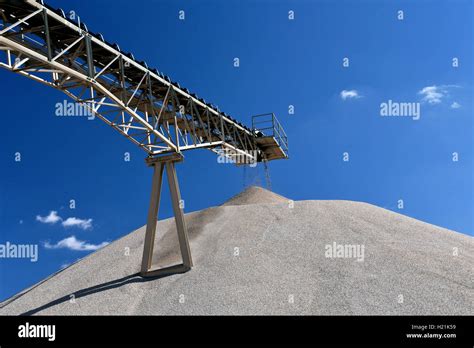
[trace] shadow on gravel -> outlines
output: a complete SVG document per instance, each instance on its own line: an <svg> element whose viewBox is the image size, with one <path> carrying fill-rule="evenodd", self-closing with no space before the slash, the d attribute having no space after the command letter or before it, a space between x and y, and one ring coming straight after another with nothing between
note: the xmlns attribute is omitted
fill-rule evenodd
<svg viewBox="0 0 474 348"><path fill-rule="evenodd" d="M80 290L62 297L36 308L20 314L22 316L27 316L36 314L46 309L68 301L71 299L71 294L76 299L96 293L114 289L128 284L137 283L142 283L159 279L172 275L184 273L189 270L181 265L175 265L151 272L146 277L142 277L139 273L132 274L121 278Z"/></svg>

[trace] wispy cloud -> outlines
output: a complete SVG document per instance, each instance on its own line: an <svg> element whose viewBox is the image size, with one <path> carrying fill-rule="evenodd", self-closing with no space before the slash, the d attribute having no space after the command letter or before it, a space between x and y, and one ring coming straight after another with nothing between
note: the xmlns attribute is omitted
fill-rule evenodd
<svg viewBox="0 0 474 348"><path fill-rule="evenodd" d="M80 228L84 230L87 230L92 228L92 223L93 219L82 219L74 217L70 217L68 218L62 222L62 225L67 228L70 227L76 227Z"/></svg>
<svg viewBox="0 0 474 348"><path fill-rule="evenodd" d="M421 89L418 93L419 94L423 96L421 101L431 104L437 104L441 103L444 98L448 96L449 96L449 89L454 88L458 88L461 86L455 85L435 85L431 86L427 86Z"/></svg>
<svg viewBox="0 0 474 348"><path fill-rule="evenodd" d="M63 218L58 215L57 211L51 211L48 216L44 216L37 215L36 220L42 223L49 224L55 224L60 221L63 227L67 228L72 227L76 227L85 230L91 229L92 225L93 219L82 219L74 217L70 217L64 220Z"/></svg>
<svg viewBox="0 0 474 348"><path fill-rule="evenodd" d="M49 215L43 217L39 215L36 216L36 220L42 223L49 224L54 224L62 220L62 219L59 215L58 217L57 211L50 211Z"/></svg>
<svg viewBox="0 0 474 348"><path fill-rule="evenodd" d="M461 108L461 105L457 102L456 101L452 103L451 106L452 109L456 109Z"/></svg>
<svg viewBox="0 0 474 348"><path fill-rule="evenodd" d="M343 90L340 92L340 96L342 100L351 99L357 99L362 97L357 90Z"/></svg>
<svg viewBox="0 0 474 348"><path fill-rule="evenodd" d="M71 236L62 240L61 240L55 244L50 244L48 241L43 244L45 248L50 249L66 249L78 251L92 251L97 250L109 244L108 242L103 242L99 244L91 244L84 241L78 240L75 236Z"/></svg>

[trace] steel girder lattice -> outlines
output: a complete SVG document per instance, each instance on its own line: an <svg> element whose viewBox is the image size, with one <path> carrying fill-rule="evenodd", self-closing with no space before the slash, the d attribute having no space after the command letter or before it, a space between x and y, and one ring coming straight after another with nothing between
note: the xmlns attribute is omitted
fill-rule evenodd
<svg viewBox="0 0 474 348"><path fill-rule="evenodd" d="M121 52L118 46L107 43L100 34L91 34L84 25L77 24L67 19L62 10L54 10L34 0L0 0L0 66L61 91L78 103L83 104L100 119L147 152L151 156L169 153L175 153L198 148L207 148L231 158L238 164L265 160L265 151L258 146L256 131L246 127L190 92L154 69L149 69L145 62L136 62L132 55ZM287 158L287 153L283 152L282 158Z"/></svg>

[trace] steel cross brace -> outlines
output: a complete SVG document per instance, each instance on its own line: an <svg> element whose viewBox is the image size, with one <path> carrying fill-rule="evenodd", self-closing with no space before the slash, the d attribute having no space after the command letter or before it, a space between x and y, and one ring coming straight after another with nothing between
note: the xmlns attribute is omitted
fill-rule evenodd
<svg viewBox="0 0 474 348"><path fill-rule="evenodd" d="M180 205L181 197L174 163L183 161L183 155L176 153L175 154L159 157L149 157L146 161L149 166L153 167L154 171L152 182L152 189L146 229L146 231L141 269L141 276L146 277L153 277L185 272L191 269L193 265L189 243L187 229L183 211ZM157 224L163 174L166 166L166 169L177 231L181 254L183 263L179 265L153 270L151 270L151 266Z"/></svg>

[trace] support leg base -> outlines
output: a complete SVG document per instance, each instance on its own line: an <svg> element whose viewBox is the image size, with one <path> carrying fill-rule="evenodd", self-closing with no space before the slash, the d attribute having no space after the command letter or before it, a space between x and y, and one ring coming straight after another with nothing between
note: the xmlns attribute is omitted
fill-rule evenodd
<svg viewBox="0 0 474 348"><path fill-rule="evenodd" d="M182 155L177 154L169 156L147 159L147 163L154 168L151 196L145 237L142 262L140 275L144 277L158 277L178 273L183 273L189 271L193 265L189 243L187 229L183 211L180 205L181 201L181 197L176 173L175 164L183 159ZM180 250L182 258L182 264L155 270L150 270L151 266L157 224L163 174L165 168L166 170L173 208L178 236Z"/></svg>

